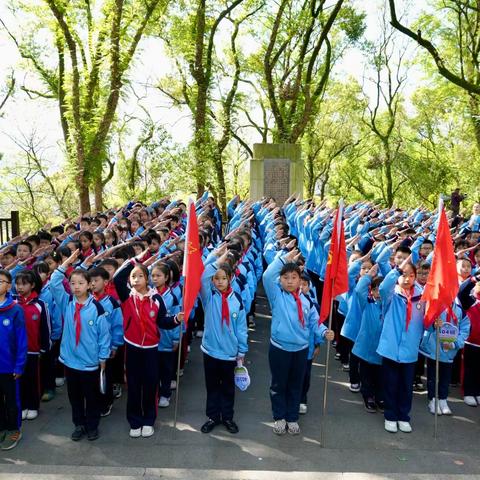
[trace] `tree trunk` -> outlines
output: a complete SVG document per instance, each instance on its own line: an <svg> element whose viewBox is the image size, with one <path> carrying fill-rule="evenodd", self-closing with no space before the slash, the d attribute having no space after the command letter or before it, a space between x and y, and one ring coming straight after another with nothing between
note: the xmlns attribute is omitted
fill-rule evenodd
<svg viewBox="0 0 480 480"><path fill-rule="evenodd" d="M392 168L391 161L389 158L386 162L385 166L386 186L386 194L387 206L388 208L392 207L394 199L393 188Z"/></svg>
<svg viewBox="0 0 480 480"><path fill-rule="evenodd" d="M315 189L314 165L314 159L312 155L307 155L307 193L309 198L313 198Z"/></svg>
<svg viewBox="0 0 480 480"><path fill-rule="evenodd" d="M95 197L95 209L98 213L99 212L103 211L103 185L101 176L98 176L95 181L94 189Z"/></svg>
<svg viewBox="0 0 480 480"><path fill-rule="evenodd" d="M208 139L206 124L207 89L206 83L198 84L198 91L196 103L194 122L195 132L194 136L195 168L195 174L197 185L197 194L199 198L205 192L206 170L206 163Z"/></svg>
<svg viewBox="0 0 480 480"><path fill-rule="evenodd" d="M79 194L80 210L80 214L82 215L91 210L90 203L89 192L89 188L84 178L78 177L78 183L77 187Z"/></svg>
<svg viewBox="0 0 480 480"><path fill-rule="evenodd" d="M469 106L471 119L474 130L477 149L480 151L480 97L475 94L469 94Z"/></svg>
<svg viewBox="0 0 480 480"><path fill-rule="evenodd" d="M222 155L217 153L214 157L214 165L216 173L218 184L218 192L219 198L217 198L217 204L220 204L222 212L222 214L226 219L227 212L226 191L224 171L222 161Z"/></svg>

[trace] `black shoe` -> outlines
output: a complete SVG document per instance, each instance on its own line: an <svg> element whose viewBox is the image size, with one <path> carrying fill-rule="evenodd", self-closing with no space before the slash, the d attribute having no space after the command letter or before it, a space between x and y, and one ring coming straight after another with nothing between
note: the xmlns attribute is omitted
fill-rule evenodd
<svg viewBox="0 0 480 480"><path fill-rule="evenodd" d="M71 440L76 441L78 441L82 439L86 432L84 427L82 426L76 426L75 429L71 435Z"/></svg>
<svg viewBox="0 0 480 480"><path fill-rule="evenodd" d="M215 421L211 419L208 420L202 425L201 430L202 433L209 433L220 423L219 421Z"/></svg>
<svg viewBox="0 0 480 480"><path fill-rule="evenodd" d="M236 423L232 420L225 420L222 422L225 427L226 427L227 431L233 434L235 434L239 432L239 429Z"/></svg>
<svg viewBox="0 0 480 480"><path fill-rule="evenodd" d="M383 401L377 401L376 404L378 410L383 413L384 411L385 406L385 402Z"/></svg>
<svg viewBox="0 0 480 480"><path fill-rule="evenodd" d="M95 430L88 431L87 434L87 438L89 441L93 441L99 438L99 434L98 429L93 429Z"/></svg>
<svg viewBox="0 0 480 480"><path fill-rule="evenodd" d="M375 413L377 412L377 408L376 404L374 400L370 398L369 398L364 401L366 411L370 413Z"/></svg>

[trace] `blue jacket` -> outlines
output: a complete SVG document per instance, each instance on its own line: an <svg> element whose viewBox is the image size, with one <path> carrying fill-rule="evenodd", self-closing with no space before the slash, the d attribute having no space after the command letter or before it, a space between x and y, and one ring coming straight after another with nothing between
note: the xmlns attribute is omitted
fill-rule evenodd
<svg viewBox="0 0 480 480"><path fill-rule="evenodd" d="M107 295L98 300L98 301L105 311L109 326L111 338L111 350L117 350L119 346L124 345L123 317L122 311L119 303L116 299L109 295Z"/></svg>
<svg viewBox="0 0 480 480"><path fill-rule="evenodd" d="M59 340L62 334L62 315L55 302L52 294L50 288L50 284L48 283L44 285L39 296L40 299L44 301L48 308L51 324L51 341Z"/></svg>
<svg viewBox="0 0 480 480"><path fill-rule="evenodd" d="M383 325L383 319L382 306L380 301L375 301L369 294L369 289L372 278L368 275L363 275L358 282L355 291L361 314L361 321L359 329L352 352L357 356L368 363L381 365L382 361L382 357L376 352L378 345Z"/></svg>
<svg viewBox="0 0 480 480"><path fill-rule="evenodd" d="M108 359L110 355L111 337L109 324L103 307L90 295L80 311L81 327L80 342L76 346L76 327L74 319L76 300L74 296L67 293L63 287L64 269L60 267L51 274L50 287L56 304L63 313L64 326L59 358L68 368L84 371L93 371L98 369L100 362Z"/></svg>
<svg viewBox="0 0 480 480"><path fill-rule="evenodd" d="M304 322L304 327L300 322L298 314L298 309L296 301L292 294L282 289L279 279L280 272L285 262L278 256L267 269L263 276L263 283L270 305L272 312L271 335L270 341L275 346L283 350L293 352L302 350L309 347L311 330L313 330L319 344L325 333L326 327L322 324L318 324L319 316L318 312L313 304L301 292L300 296L302 303Z"/></svg>
<svg viewBox="0 0 480 480"><path fill-rule="evenodd" d="M8 293L4 302L0 307L0 374L22 374L23 372L27 357L27 336L23 310L13 299L10 293Z"/></svg>
<svg viewBox="0 0 480 480"><path fill-rule="evenodd" d="M463 314L462 310L458 305L454 305L453 311L456 317L458 322L456 326L459 330L457 339L454 344L455 348L448 350L444 350L440 344L439 354L440 352L439 362L452 363L459 349L463 348L465 341L468 337L470 332L470 320L468 316ZM433 360L436 360L436 330L433 325L425 331L420 346L420 352L425 356ZM440 316L445 322L447 316L445 312Z"/></svg>
<svg viewBox="0 0 480 480"><path fill-rule="evenodd" d="M347 311L344 313L345 307L344 305L345 301L345 296L341 299L339 309L340 313L345 314L345 320L341 330L341 335L344 337L349 339L354 342L357 336L360 327L361 317L362 314L359 305L355 288L357 278L361 270L362 262L357 260L349 267L348 272L349 290L346 298L347 306Z"/></svg>
<svg viewBox="0 0 480 480"><path fill-rule="evenodd" d="M229 308L230 320L230 324L222 323L222 298L221 293L213 286L212 279L218 267L216 261L206 266L205 270L202 277L201 298L204 310L205 321L205 325L201 348L203 352L212 357L222 360L234 360L239 356L244 356L248 350L246 313L240 297L236 292L232 291L227 299Z"/></svg>
<svg viewBox="0 0 480 480"><path fill-rule="evenodd" d="M171 330L164 329L160 329L161 334L158 349L160 351L173 351L175 346L179 344L181 325ZM162 294L158 293L162 296L167 312L167 316L174 316L180 312L181 308L179 301L170 288L169 288ZM186 325L184 321L182 325Z"/></svg>
<svg viewBox="0 0 480 480"><path fill-rule="evenodd" d="M407 300L396 283L401 274L397 268L391 270L380 285L380 294L382 301L384 320L383 326L377 351L378 354L399 363L412 363L417 361L420 342L422 338L424 330L423 322L425 311L425 304L420 301L423 289L416 283L414 287L414 292L412 296L412 317L407 331L406 322Z"/></svg>

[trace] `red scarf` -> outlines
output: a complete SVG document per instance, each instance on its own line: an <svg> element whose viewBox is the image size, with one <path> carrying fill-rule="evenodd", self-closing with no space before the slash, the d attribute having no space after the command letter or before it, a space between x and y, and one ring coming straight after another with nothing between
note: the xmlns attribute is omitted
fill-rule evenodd
<svg viewBox="0 0 480 480"><path fill-rule="evenodd" d="M93 296L97 302L99 302L108 295L106 292L101 293L101 294L93 292Z"/></svg>
<svg viewBox="0 0 480 480"><path fill-rule="evenodd" d="M228 301L228 297L232 291L232 289L230 285L227 290L219 293L221 293L222 305L222 324L226 322L227 328L230 324L230 317Z"/></svg>
<svg viewBox="0 0 480 480"><path fill-rule="evenodd" d="M303 328L305 327L305 323L304 319L302 303L300 296L300 290L295 291L297 292L291 292L291 293L295 299L297 306L299 320Z"/></svg>
<svg viewBox="0 0 480 480"><path fill-rule="evenodd" d="M402 289L405 296L407 300L406 319L406 330L408 331L410 320L411 322L412 314L412 298L414 291L414 287L411 287L408 291L404 289Z"/></svg>
<svg viewBox="0 0 480 480"><path fill-rule="evenodd" d="M80 312L84 305L84 304L75 303L75 308L74 319L76 334L76 346L78 346L80 340L81 332L81 317Z"/></svg>
<svg viewBox="0 0 480 480"><path fill-rule="evenodd" d="M158 293L162 296L166 293L168 289L168 285L164 285L161 289L157 289Z"/></svg>

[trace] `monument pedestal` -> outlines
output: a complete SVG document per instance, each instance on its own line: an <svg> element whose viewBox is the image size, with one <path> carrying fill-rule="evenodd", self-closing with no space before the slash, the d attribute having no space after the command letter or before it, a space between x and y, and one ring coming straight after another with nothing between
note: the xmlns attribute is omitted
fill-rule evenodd
<svg viewBox="0 0 480 480"><path fill-rule="evenodd" d="M274 197L277 203L282 203L292 194L296 192L302 196L303 194L303 177L304 173L301 155L301 146L296 144L254 144L253 149L253 158L250 163L250 199L257 200L265 196Z"/></svg>

